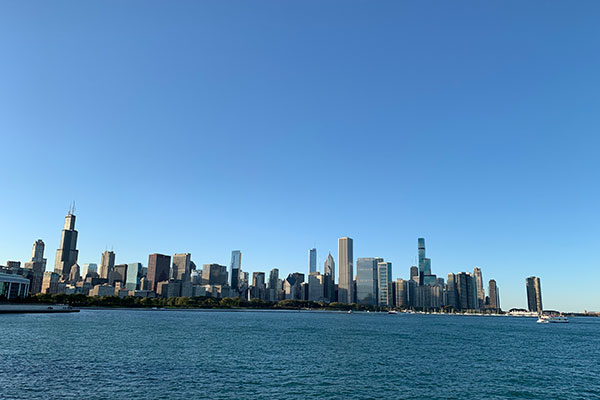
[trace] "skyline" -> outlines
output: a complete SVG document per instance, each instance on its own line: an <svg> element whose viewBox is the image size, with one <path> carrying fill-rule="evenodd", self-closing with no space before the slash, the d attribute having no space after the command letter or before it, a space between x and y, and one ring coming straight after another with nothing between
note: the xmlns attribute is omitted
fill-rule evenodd
<svg viewBox="0 0 600 400"><path fill-rule="evenodd" d="M482 268L485 281L493 277L500 287L503 308L526 308L525 277L542 277L545 307L569 311L600 310L600 295L592 283L600 279L598 244L600 237L599 188L594 183L600 170L598 125L600 53L596 52L598 3L584 2L577 5L541 2L470 3L471 8L445 4L382 2L375 8L360 2L261 2L257 4L183 1L174 5L160 2L103 4L91 2L6 2L0 5L0 44L4 51L0 104L0 148L4 149L0 178L5 195L0 198L0 263L13 259L28 260L34 240L44 239L50 270L68 203L77 201L80 263L99 263L102 250L114 248L118 262L145 262L148 254L192 253L193 259L229 265L231 250L242 249L247 270L266 271L276 266L284 273L306 270L308 248L316 248L319 271L329 250L338 262L337 239L345 235L354 239L354 257L382 257L393 264L393 275L408 278L408 268L415 263L414 238L426 237L433 270L440 274ZM585 269L587 280L567 286L573 270Z"/></svg>
<svg viewBox="0 0 600 400"><path fill-rule="evenodd" d="M338 263L338 274L342 275L339 270L340 265L349 264L349 266L341 267L347 271L348 277L360 286L361 278L359 271L359 266L361 262L375 263L378 267L373 270L376 275L381 274L383 265L386 282L389 276L390 284L399 278L406 280L412 279L413 270L421 271L416 280L430 284L434 284L439 279L446 280L446 273L441 273L431 270L431 258L426 256L425 238L417 238L417 255L415 265L411 265L409 269L409 277L393 272L392 263L379 257L353 257L353 239L348 237L340 237L338 241L340 259L344 256L344 261ZM116 262L116 252L106 250L101 254L101 263L82 263L78 259L77 241L78 231L74 230L76 217L74 213L74 205L71 205L65 219L64 228L61 235L61 242L70 245L69 249L74 251L74 258L69 257L70 262L65 266L57 260L63 260L64 247L60 246L56 253L54 272L60 272L66 269L70 270L72 266L77 266L77 273L79 273L81 266L96 265L101 277L107 278L106 265L114 267L118 264L122 265L123 261ZM150 268L151 261L156 260L157 256L167 259L166 268L163 279L181 279L185 276L189 276L190 263L194 262L191 257L192 253L164 254L157 253L149 254L148 271L153 271L155 267ZM495 299L493 305L498 303L498 292L495 279L489 278L489 294L485 291L481 268L475 266L473 270L474 294L480 305L484 304L486 294ZM255 274L261 274L263 282L268 271L246 270L241 262L242 254L241 250L232 250L230 266L223 264L222 268L230 275L226 282L231 283L231 272L236 271L236 277L240 269L255 279ZM313 272L325 273L326 260L322 269L313 263L316 256L316 248L311 248L308 252L308 263L306 271L298 270L290 273L300 273L307 277ZM536 310L542 306L532 306L530 280L535 278L537 287L539 291L540 277L526 277L526 296L527 306L504 308L505 312L511 308ZM41 238L33 243L33 253L31 261L41 261L40 254L43 253L45 244ZM340 290L341 296L339 301L343 303L353 303L358 302L358 293L353 291L351 296ZM471 274L466 270L447 272L448 276ZM200 265L215 265L220 267L219 263L209 262L196 259ZM141 270L143 263L127 261L126 264L139 266L136 271ZM156 290L156 282L150 277L150 290ZM27 263L26 261L13 259L9 262ZM71 232L74 236L76 242L71 242ZM280 268L275 266L270 269L275 269L279 272ZM330 251L325 260L332 256ZM149 277L155 272L148 272ZM46 258L42 263L46 266ZM171 267L171 259L173 259L173 266ZM584 311L594 311L588 308ZM53 269L46 269L48 273ZM69 277L69 272L64 275ZM537 300L540 305L542 300ZM317 268L313 271L313 266ZM539 297L541 292L537 292Z"/></svg>

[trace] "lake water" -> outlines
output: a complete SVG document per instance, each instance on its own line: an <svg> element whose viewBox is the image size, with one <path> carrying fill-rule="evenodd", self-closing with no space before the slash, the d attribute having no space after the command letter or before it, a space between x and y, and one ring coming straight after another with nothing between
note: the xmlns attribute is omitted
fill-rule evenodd
<svg viewBox="0 0 600 400"><path fill-rule="evenodd" d="M531 318L425 315L391 315L379 313L354 313L255 311L228 312L224 311L85 310L79 313L54 315L0 315L0 399L247 399L253 398L318 399L357 399L378 398L401 399L446 398L463 399L581 399L600 398L600 318L571 318L569 324L538 324Z"/></svg>

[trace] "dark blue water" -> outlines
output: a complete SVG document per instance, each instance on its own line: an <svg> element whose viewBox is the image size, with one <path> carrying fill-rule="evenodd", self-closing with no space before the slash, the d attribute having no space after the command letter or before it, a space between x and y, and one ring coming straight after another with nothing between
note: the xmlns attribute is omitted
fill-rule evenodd
<svg viewBox="0 0 600 400"><path fill-rule="evenodd" d="M471 317L432 315L345 314L341 313L291 312L159 311L92 310L74 314L52 315L0 315L0 399L202 399L289 398L348 399L384 398L399 399L447 398L462 399L581 399L600 398L600 318L571 318L570 324L537 324L535 319L502 317Z"/></svg>

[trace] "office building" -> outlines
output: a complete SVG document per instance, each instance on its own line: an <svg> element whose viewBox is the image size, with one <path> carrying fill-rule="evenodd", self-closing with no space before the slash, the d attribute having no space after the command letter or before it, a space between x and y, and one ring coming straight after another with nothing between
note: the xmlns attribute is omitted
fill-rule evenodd
<svg viewBox="0 0 600 400"><path fill-rule="evenodd" d="M541 286L540 277L531 276L531 277L526 278L526 286L527 294L528 308L530 312L535 312L542 313L543 311L542 301Z"/></svg>
<svg viewBox="0 0 600 400"><path fill-rule="evenodd" d="M418 238L418 253L419 285L428 285L432 286L437 284L437 277L431 273L431 260L426 257L425 242L425 238ZM411 270L411 277L413 273Z"/></svg>
<svg viewBox="0 0 600 400"><path fill-rule="evenodd" d="M100 278L108 280L112 271L113 271L115 264L115 252L106 250L102 254L101 258L101 262L99 270L99 274Z"/></svg>
<svg viewBox="0 0 600 400"><path fill-rule="evenodd" d="M392 287L392 263L380 261L377 265L377 271L378 301L378 305L381 306L388 307L393 306Z"/></svg>
<svg viewBox="0 0 600 400"><path fill-rule="evenodd" d="M409 294L408 282L400 278L395 282L395 306L405 308L409 306L409 299L408 292Z"/></svg>
<svg viewBox="0 0 600 400"><path fill-rule="evenodd" d="M304 274L298 273L289 274L283 282L283 288L285 299L298 300L303 300L304 296L302 283L304 283Z"/></svg>
<svg viewBox="0 0 600 400"><path fill-rule="evenodd" d="M240 279L242 278L240 274L241 270L241 259L242 255L240 250L234 250L232 252L230 266L230 286L234 289L238 289L241 285Z"/></svg>
<svg viewBox="0 0 600 400"><path fill-rule="evenodd" d="M315 272L317 272L317 252L316 248L313 248L309 250L309 268L308 270L309 274Z"/></svg>
<svg viewBox="0 0 600 400"><path fill-rule="evenodd" d="M227 271L227 267L217 264L203 264L203 272L202 276L203 280L203 284L207 285L219 285L224 286L228 284L227 278L228 276ZM264 274L263 277L264 280Z"/></svg>
<svg viewBox="0 0 600 400"><path fill-rule="evenodd" d="M127 270L125 282L125 287L129 290L136 290L140 289L140 284L142 276L143 267L141 263L128 263L127 266Z"/></svg>
<svg viewBox="0 0 600 400"><path fill-rule="evenodd" d="M79 265L76 262L75 264L71 266L71 270L68 277L67 281L72 284L74 284L80 280L81 278Z"/></svg>
<svg viewBox="0 0 600 400"><path fill-rule="evenodd" d="M181 253L179 254L174 254L173 257L172 262L171 279L183 281L189 281L190 277L191 267L191 253Z"/></svg>
<svg viewBox="0 0 600 400"><path fill-rule="evenodd" d="M256 298L264 300L266 299L266 289L265 272L253 272L252 279L252 285L250 297L252 298Z"/></svg>
<svg viewBox="0 0 600 400"><path fill-rule="evenodd" d="M493 310L497 312L500 311L500 306L499 291L495 279L494 281L493 279L489 281L488 291L489 295L489 303L488 307Z"/></svg>
<svg viewBox="0 0 600 400"><path fill-rule="evenodd" d="M83 265L81 269L81 275L84 280L89 276L94 276L98 277L98 268L97 264L93 263L88 263Z"/></svg>
<svg viewBox="0 0 600 400"><path fill-rule="evenodd" d="M378 305L378 285L377 264L377 260L374 258L358 258L356 264L357 273L356 286L356 301L358 304L369 305Z"/></svg>
<svg viewBox="0 0 600 400"><path fill-rule="evenodd" d="M338 253L339 273L338 296L338 301L342 303L354 303L353 282L353 240L348 237L343 237L338 240Z"/></svg>
<svg viewBox="0 0 600 400"><path fill-rule="evenodd" d="M43 278L42 284L41 293L48 294L58 294L58 286L60 275L57 273L48 271L44 273Z"/></svg>
<svg viewBox="0 0 600 400"><path fill-rule="evenodd" d="M125 286L125 285L127 278L127 274L128 264L119 264L121 265L116 265L111 273L110 272L109 279L109 285L111 285L115 286L118 281L122 285L120 286Z"/></svg>
<svg viewBox="0 0 600 400"><path fill-rule="evenodd" d="M412 280L418 284L419 284L419 270L417 266L411 266L410 269L410 280Z"/></svg>
<svg viewBox="0 0 600 400"><path fill-rule="evenodd" d="M478 308L483 308L485 300L485 291L483 285L483 281L481 269L477 267L474 267L473 277L475 278L477 295L478 304Z"/></svg>
<svg viewBox="0 0 600 400"><path fill-rule="evenodd" d="M45 247L44 242L39 238L33 245L32 256L31 260L23 265L27 268L31 270L31 281L29 289L31 294L36 294L41 292L42 283L47 261L44 257L44 251Z"/></svg>
<svg viewBox="0 0 600 400"><path fill-rule="evenodd" d="M76 218L74 214L74 207L71 207L68 214L65 218L64 228L61 235L60 246L56 253L54 272L65 278L69 276L71 268L77 261L78 257L77 242L78 233L75 229L75 222Z"/></svg>
<svg viewBox="0 0 600 400"><path fill-rule="evenodd" d="M324 296L327 301L331 302L336 301L335 284L335 262L330 252L325 260L324 267Z"/></svg>
<svg viewBox="0 0 600 400"><path fill-rule="evenodd" d="M318 272L310 272L308 279L308 300L317 302L325 300L324 295L324 276Z"/></svg>
<svg viewBox="0 0 600 400"><path fill-rule="evenodd" d="M279 269L275 268L273 268L270 272L269 276L268 287L270 289L280 290L278 283L279 281Z"/></svg>
<svg viewBox="0 0 600 400"><path fill-rule="evenodd" d="M147 280L149 283L149 290L157 291L158 282L168 281L170 271L171 257L167 255L159 254L155 253L149 255L147 275Z"/></svg>
<svg viewBox="0 0 600 400"><path fill-rule="evenodd" d="M458 296L456 284L456 277L454 273L449 273L448 275L446 289L446 304L454 309L459 309L458 300Z"/></svg>

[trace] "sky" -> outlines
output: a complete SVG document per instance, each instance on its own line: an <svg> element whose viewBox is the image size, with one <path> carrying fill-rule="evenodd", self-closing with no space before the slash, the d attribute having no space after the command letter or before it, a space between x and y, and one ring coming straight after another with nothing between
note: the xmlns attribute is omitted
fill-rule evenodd
<svg viewBox="0 0 600 400"><path fill-rule="evenodd" d="M131 1L5 1L0 4L0 260L29 260L33 242L40 237L46 244L47 270L52 270L66 211L73 200L76 204L79 263L99 263L103 250L114 249L117 263L147 262L148 254L191 252L194 263L229 263L232 249L241 249L244 271L308 272L308 248L317 247L319 270L330 250L337 262L337 238L347 236L354 238L354 257L381 257L393 263L394 278L407 278L417 255L417 237L424 237L434 273L441 276L482 267L484 281L497 280L502 308L526 307L525 277L540 276L545 308L567 311L600 310L599 198L600 54L600 3L593 1L310 1Z"/></svg>

